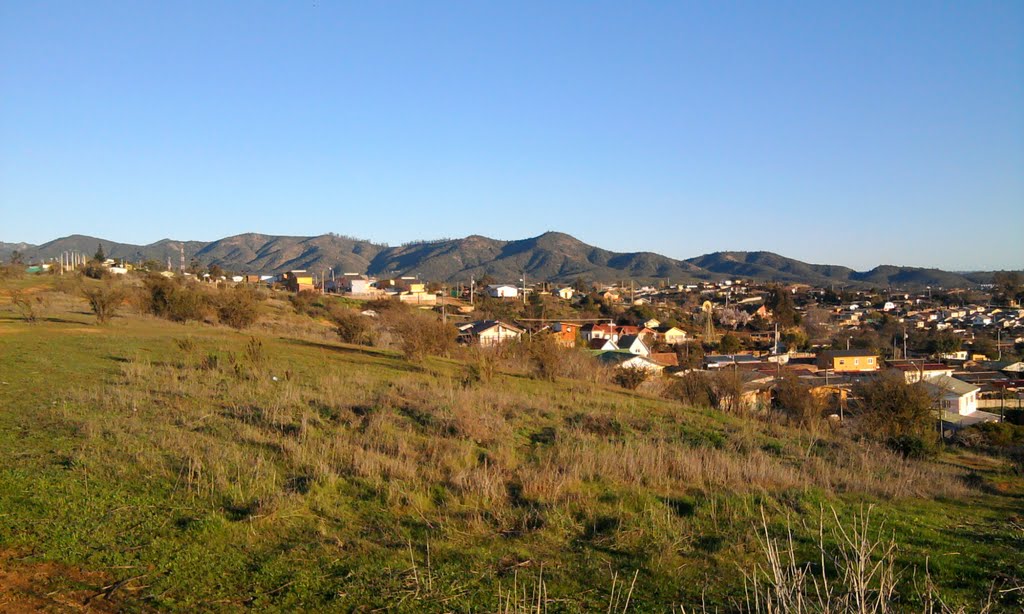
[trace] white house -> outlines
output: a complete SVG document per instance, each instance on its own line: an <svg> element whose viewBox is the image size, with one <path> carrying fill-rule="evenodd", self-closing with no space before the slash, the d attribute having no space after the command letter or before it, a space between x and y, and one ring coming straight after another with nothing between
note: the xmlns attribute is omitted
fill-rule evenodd
<svg viewBox="0 0 1024 614"><path fill-rule="evenodd" d="M620 350L627 351L633 354L648 357L651 353L650 349L638 335L624 335L616 342Z"/></svg>
<svg viewBox="0 0 1024 614"><path fill-rule="evenodd" d="M519 295L519 291L516 286L505 284L488 285L485 293L494 298L517 298Z"/></svg>
<svg viewBox="0 0 1024 614"><path fill-rule="evenodd" d="M973 414L977 409L977 394L981 389L977 386L973 385L955 378L944 375L925 379L924 384L936 397L938 407L945 412L955 413L963 416Z"/></svg>
<svg viewBox="0 0 1024 614"><path fill-rule="evenodd" d="M647 357L630 353L622 350L616 351L606 351L599 354L596 357L599 361L610 366L622 368L635 368L642 369L651 373L663 372L664 366L659 364Z"/></svg>
<svg viewBox="0 0 1024 614"><path fill-rule="evenodd" d="M556 290L556 295L560 298L564 300L570 300L574 296L575 290L571 287L564 287Z"/></svg>
<svg viewBox="0 0 1024 614"><path fill-rule="evenodd" d="M460 340L467 343L475 343L485 347L493 346L520 338L524 331L518 327L496 320L485 320L459 325Z"/></svg>

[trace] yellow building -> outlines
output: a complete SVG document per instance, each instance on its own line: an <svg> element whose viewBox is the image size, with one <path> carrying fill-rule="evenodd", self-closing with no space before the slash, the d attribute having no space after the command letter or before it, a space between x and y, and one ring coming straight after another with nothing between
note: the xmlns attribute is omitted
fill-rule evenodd
<svg viewBox="0 0 1024 614"><path fill-rule="evenodd" d="M298 292L315 289L313 275L304 270L294 270L286 272L282 276L282 281L287 289L293 292Z"/></svg>
<svg viewBox="0 0 1024 614"><path fill-rule="evenodd" d="M817 363L818 368L831 370L836 373L847 372L854 372L875 371L879 369L879 360L876 354L869 350L856 349L852 350L828 350L818 356Z"/></svg>

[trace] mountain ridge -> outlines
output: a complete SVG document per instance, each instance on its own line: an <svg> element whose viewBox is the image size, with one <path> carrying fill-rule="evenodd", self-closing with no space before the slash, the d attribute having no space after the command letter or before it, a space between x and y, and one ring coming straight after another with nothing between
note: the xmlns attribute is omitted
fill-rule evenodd
<svg viewBox="0 0 1024 614"><path fill-rule="evenodd" d="M528 279L568 282L578 278L596 281L614 281L619 279L689 281L735 278L818 285L971 287L989 281L993 272L951 272L932 268L880 265L864 272L840 265L807 263L767 251L720 251L680 261L651 251L615 252L591 245L565 233L550 231L534 237L515 240L500 240L476 234L462 238L415 242L392 246L332 233L315 236L291 236L243 233L207 242L163 239L147 245L121 243L77 233L38 245L0 242L0 258L7 259L14 250L20 251L28 261L39 261L58 257L67 250L92 255L101 244L108 257L134 261L153 260L178 266L183 246L187 262L195 259L205 265L217 265L229 271L273 274L292 269L368 274L379 276L415 275L424 279L453 282L488 276L500 281L519 280L525 272Z"/></svg>

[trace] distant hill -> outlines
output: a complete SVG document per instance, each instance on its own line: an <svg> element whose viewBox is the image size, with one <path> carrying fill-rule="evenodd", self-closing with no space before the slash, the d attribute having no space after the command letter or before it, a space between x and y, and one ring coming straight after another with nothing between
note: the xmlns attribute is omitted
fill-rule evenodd
<svg viewBox="0 0 1024 614"><path fill-rule="evenodd" d="M194 259L205 265L217 264L229 272L274 274L293 269L362 273L379 276L416 275L423 279L442 281L466 281L486 275L500 281L516 281L525 273L528 279L569 282L577 278L610 282L622 279L687 281L741 278L816 285L969 287L990 281L993 272L958 273L932 269L883 265L862 273L839 265L811 264L769 252L717 252L682 261L649 252L618 253L595 247L564 233L548 232L540 236L508 242L477 235L461 238L389 246L334 234L311 237L278 236L250 233L237 235L210 242L162 240L149 245L124 244L85 235L71 235L38 246L22 243L0 243L0 258L6 259L14 249L22 252L28 262L57 258L62 252L75 251L92 256L100 243L108 257L136 262L148 260L178 264L183 246L187 263Z"/></svg>
<svg viewBox="0 0 1024 614"><path fill-rule="evenodd" d="M850 268L836 265L810 264L768 252L717 252L687 260L691 263L708 271L729 275L784 282L795 282L825 285L836 283L867 285L879 287L893 286L920 287L926 286L949 287L969 287L982 283L964 275L935 269L883 265L866 272L858 272Z"/></svg>

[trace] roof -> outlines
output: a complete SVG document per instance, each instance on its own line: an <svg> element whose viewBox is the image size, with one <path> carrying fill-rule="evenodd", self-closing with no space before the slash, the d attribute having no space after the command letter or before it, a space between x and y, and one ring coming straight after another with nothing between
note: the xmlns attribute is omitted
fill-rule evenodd
<svg viewBox="0 0 1024 614"><path fill-rule="evenodd" d="M475 335L478 335L491 329L500 326L521 334L524 329L496 320L483 320L469 323L459 327L463 332Z"/></svg>
<svg viewBox="0 0 1024 614"><path fill-rule="evenodd" d="M925 372L932 371L952 371L954 368L940 363L932 363L922 364L918 364L895 364L891 365L891 368L906 372L914 372L921 371Z"/></svg>
<svg viewBox="0 0 1024 614"><path fill-rule="evenodd" d="M640 341L646 348L646 344L638 335L633 334L629 335L625 335L620 337L617 343L620 347L625 348L633 345L636 341Z"/></svg>
<svg viewBox="0 0 1024 614"><path fill-rule="evenodd" d="M871 350L865 349L851 349L847 350L827 350L822 352L822 356L829 357L872 357L877 356L877 353Z"/></svg>
<svg viewBox="0 0 1024 614"><path fill-rule="evenodd" d="M963 396L980 390L981 389L977 386L949 376L940 376L926 380L924 384L930 388L933 388L943 393L950 392L959 396Z"/></svg>
<svg viewBox="0 0 1024 614"><path fill-rule="evenodd" d="M601 352L596 354L596 359L607 364L618 365L631 361L640 361L660 368L663 366L648 358L623 350L610 350Z"/></svg>
<svg viewBox="0 0 1024 614"><path fill-rule="evenodd" d="M739 363L746 362L748 363L761 362L760 358L754 356L742 354L737 354L735 355L707 355L703 358L705 363Z"/></svg>
<svg viewBox="0 0 1024 614"><path fill-rule="evenodd" d="M678 365L678 356L673 352L667 352L665 353L650 353L649 358L655 362L664 366L674 367Z"/></svg>

